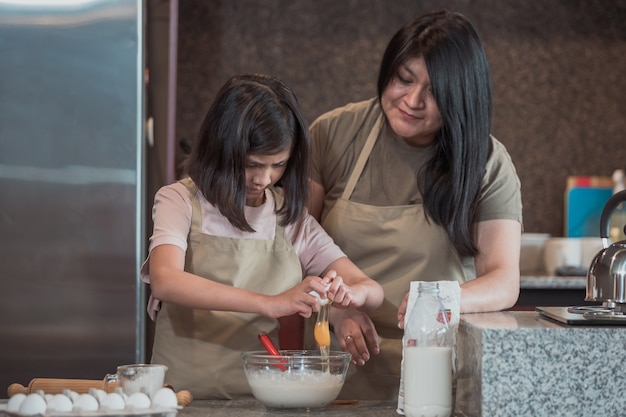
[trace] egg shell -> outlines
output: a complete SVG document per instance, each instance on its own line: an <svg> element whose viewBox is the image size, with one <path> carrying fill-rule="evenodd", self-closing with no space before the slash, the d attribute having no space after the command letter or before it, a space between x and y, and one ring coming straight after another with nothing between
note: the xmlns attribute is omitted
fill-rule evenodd
<svg viewBox="0 0 626 417"><path fill-rule="evenodd" d="M154 395L152 399L152 404L154 407L175 408L178 403L177 398L175 393L172 389L163 387L159 389Z"/></svg>
<svg viewBox="0 0 626 417"><path fill-rule="evenodd" d="M151 404L150 399L147 394L141 392L137 392L128 396L128 398L126 401L126 409L139 409L150 408Z"/></svg>
<svg viewBox="0 0 626 417"><path fill-rule="evenodd" d="M47 408L46 402L43 396L36 393L31 394L27 395L20 405L18 412L21 414L28 415L44 414Z"/></svg>
<svg viewBox="0 0 626 417"><path fill-rule="evenodd" d="M122 395L116 392L114 392L106 395L102 400L100 404L101 409L106 410L123 410L126 406L124 398Z"/></svg>
<svg viewBox="0 0 626 417"><path fill-rule="evenodd" d="M74 402L77 400L80 394L79 394L75 391L67 389L63 389L63 394L67 396Z"/></svg>
<svg viewBox="0 0 626 417"><path fill-rule="evenodd" d="M312 290L308 293L311 295L317 298L320 303L321 306L323 306L329 303L331 301L327 298L321 298L320 294L313 290ZM330 283L325 286L325 291L328 291L331 285Z"/></svg>
<svg viewBox="0 0 626 417"><path fill-rule="evenodd" d="M26 394L22 393L18 393L11 396L11 397L7 403L7 411L12 412L18 412L21 404L26 397Z"/></svg>
<svg viewBox="0 0 626 417"><path fill-rule="evenodd" d="M63 394L54 394L48 401L48 411L53 411L62 413L71 412L73 408L73 404L70 398Z"/></svg>
<svg viewBox="0 0 626 417"><path fill-rule="evenodd" d="M79 396L74 402L74 411L97 411L99 407L99 403L95 397L86 393L84 393L79 395Z"/></svg>
<svg viewBox="0 0 626 417"><path fill-rule="evenodd" d="M120 395L121 395L125 402L128 400L128 396L123 390L121 387L117 387L114 392L119 394Z"/></svg>
<svg viewBox="0 0 626 417"><path fill-rule="evenodd" d="M107 392L101 389L94 388L90 388L88 392L91 395L97 399L100 404L105 397L106 397L107 393Z"/></svg>

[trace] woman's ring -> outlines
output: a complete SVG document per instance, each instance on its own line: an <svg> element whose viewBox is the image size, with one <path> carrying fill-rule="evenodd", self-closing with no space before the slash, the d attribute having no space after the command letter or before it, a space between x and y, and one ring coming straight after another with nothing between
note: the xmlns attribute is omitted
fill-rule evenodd
<svg viewBox="0 0 626 417"><path fill-rule="evenodd" d="M344 337L345 342L346 342L354 337L351 335L349 335Z"/></svg>

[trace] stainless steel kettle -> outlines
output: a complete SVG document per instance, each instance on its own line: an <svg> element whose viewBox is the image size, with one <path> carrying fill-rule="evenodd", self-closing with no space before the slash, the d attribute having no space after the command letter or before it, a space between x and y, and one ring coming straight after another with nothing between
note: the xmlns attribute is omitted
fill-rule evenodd
<svg viewBox="0 0 626 417"><path fill-rule="evenodd" d="M600 236L602 240L603 248L595 256L592 261L587 274L586 295L585 301L601 301L606 306L620 309L621 305L626 303L626 241L620 241L609 245L609 224L611 215L620 203L626 202L626 190L622 190L611 197L606 203L601 215L600 224Z"/></svg>

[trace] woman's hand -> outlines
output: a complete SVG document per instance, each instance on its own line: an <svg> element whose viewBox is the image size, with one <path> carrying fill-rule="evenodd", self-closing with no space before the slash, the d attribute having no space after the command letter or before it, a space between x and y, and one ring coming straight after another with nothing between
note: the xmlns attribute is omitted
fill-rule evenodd
<svg viewBox="0 0 626 417"><path fill-rule="evenodd" d="M352 355L352 363L359 366L363 366L371 357L370 352L377 356L380 353L379 340L374 324L368 316L363 312L352 309L341 309L332 307L331 309L329 322L333 327L342 349Z"/></svg>
<svg viewBox="0 0 626 417"><path fill-rule="evenodd" d="M406 312L409 296L410 292L407 292L403 298L403 299L399 307L397 317L398 322L398 326L400 329L404 329L404 324Z"/></svg>

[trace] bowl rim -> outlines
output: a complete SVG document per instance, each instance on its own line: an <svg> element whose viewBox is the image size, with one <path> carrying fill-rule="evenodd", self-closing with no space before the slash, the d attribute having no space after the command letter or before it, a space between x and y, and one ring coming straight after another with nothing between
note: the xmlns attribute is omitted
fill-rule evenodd
<svg viewBox="0 0 626 417"><path fill-rule="evenodd" d="M245 351L241 353L241 357L252 357L262 359L291 358L306 358L310 359L313 358L326 359L327 356L321 354L319 350L313 349L308 350L304 349L297 350L291 349L278 350L281 355L273 355L264 350ZM348 352L336 350L329 352L328 357L329 359L338 359L351 358L352 355Z"/></svg>

